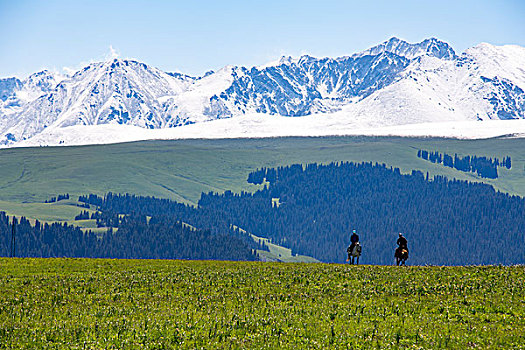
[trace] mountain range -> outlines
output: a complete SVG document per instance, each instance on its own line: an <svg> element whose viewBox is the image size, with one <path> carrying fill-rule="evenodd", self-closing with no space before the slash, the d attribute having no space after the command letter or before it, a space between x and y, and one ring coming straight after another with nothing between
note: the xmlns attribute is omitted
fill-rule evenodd
<svg viewBox="0 0 525 350"><path fill-rule="evenodd" d="M178 73L165 72L141 62L127 59L115 59L91 64L68 76L45 70L31 75L23 80L13 77L0 80L0 145L20 145L37 139L40 144L52 144L56 141L41 135L60 135L71 129L94 130L91 126L106 125L115 130L115 126L126 125L146 129L186 128L190 123L194 135L199 135L199 124L213 129L213 121L228 119L229 126L247 120L275 120L275 116L283 117L283 125L291 125L286 119L300 116L320 130L334 120L350 129L395 126L424 123L525 119L525 48L513 45L496 46L482 42L458 55L449 44L434 38L413 44L397 38L392 38L363 52L336 58L317 58L306 55L297 58L285 57L265 65L253 67L230 66L196 77ZM257 123L252 123L249 128L257 128ZM300 125L302 121L294 121L292 125Z"/></svg>

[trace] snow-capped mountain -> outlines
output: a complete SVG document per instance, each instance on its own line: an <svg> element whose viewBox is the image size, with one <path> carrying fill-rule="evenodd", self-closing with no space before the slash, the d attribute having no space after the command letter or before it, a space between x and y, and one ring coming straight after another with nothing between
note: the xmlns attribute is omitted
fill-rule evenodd
<svg viewBox="0 0 525 350"><path fill-rule="evenodd" d="M14 95L14 92L20 89L22 85L22 83L19 79L15 78L7 78L5 79L0 79L0 100L3 101L7 100L9 98Z"/></svg>
<svg viewBox="0 0 525 350"><path fill-rule="evenodd" d="M180 73L168 73L133 60L117 59L91 64L68 77L47 71L38 72L22 81L15 78L0 79L0 144L12 144L35 137L44 131L51 135L51 131L73 126L109 124L137 126L146 129L157 129L177 127L222 119L256 115L261 118L269 115L289 117L319 116L319 128L323 128L323 116L330 116L349 126L378 127L417 123L498 119L525 119L525 48L517 46L495 46L483 43L458 54L446 43L433 38L414 44L394 38L360 53L337 58L316 58L306 55L298 58L284 57L275 62L252 68L228 66L200 77L193 77Z"/></svg>
<svg viewBox="0 0 525 350"><path fill-rule="evenodd" d="M116 60L92 64L79 71L69 78L52 85L46 80L31 85L42 87L42 92L29 102L23 105L17 114L18 118L11 120L8 131L18 139L30 137L51 126L56 127L64 127L74 125L90 125L111 123L136 125L146 128L158 128L177 125L181 124L176 115L173 119L166 115L165 111L166 107L159 98L179 94L191 80L180 77L173 77L159 70L134 61L122 60ZM17 97L21 92L16 92Z"/></svg>
<svg viewBox="0 0 525 350"><path fill-rule="evenodd" d="M394 37L387 41L355 55L353 56L377 55L384 52L389 52L406 58L411 59L421 56L429 56L447 60L451 60L457 58L455 51L446 43L434 38L426 39L420 43L412 44Z"/></svg>
<svg viewBox="0 0 525 350"><path fill-rule="evenodd" d="M31 75L22 81L16 78L0 79L0 132L24 119L22 112L24 107L39 97L51 91L64 77L54 72L44 70ZM17 138L12 134L8 132L4 135L7 142L14 142Z"/></svg>
<svg viewBox="0 0 525 350"><path fill-rule="evenodd" d="M250 112L277 114L285 116L302 116L320 112L332 112L357 98L366 97L373 92L391 84L396 78L409 64L409 60L386 51L377 55L367 55L360 57L350 57L317 59L309 56L303 56L296 61L282 60L282 64L260 68L236 68L232 73L234 79L231 85L219 95L214 96L212 103L212 109L220 113L243 114Z"/></svg>

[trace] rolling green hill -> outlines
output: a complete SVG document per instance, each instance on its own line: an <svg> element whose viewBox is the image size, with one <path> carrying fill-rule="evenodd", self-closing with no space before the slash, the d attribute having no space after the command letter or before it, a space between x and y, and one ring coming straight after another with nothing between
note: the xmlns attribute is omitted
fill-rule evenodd
<svg viewBox="0 0 525 350"><path fill-rule="evenodd" d="M525 196L525 139L452 140L448 139L381 137L292 137L290 138L152 141L107 145L5 149L0 150L0 209L12 214L23 215L48 221L70 220L82 210L73 203L58 203L44 204L43 201L60 193L69 193L74 197L80 194L92 193L101 194L108 192L131 193L169 198L179 201L195 204L202 192L231 190L235 192L243 190L252 191L258 187L246 183L248 173L260 167L272 167L296 163L344 161L369 161L383 163L409 173L413 169L427 171L432 175L440 174L455 178L481 181L476 175L464 173L417 158L417 149L436 150L443 153L497 157L512 156L513 165L512 170L501 169L499 178L495 180L483 180L499 190Z"/></svg>

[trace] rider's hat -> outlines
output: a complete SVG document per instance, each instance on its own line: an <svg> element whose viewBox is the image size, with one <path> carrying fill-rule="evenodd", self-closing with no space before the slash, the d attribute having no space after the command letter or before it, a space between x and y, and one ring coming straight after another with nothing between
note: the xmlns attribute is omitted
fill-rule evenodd
<svg viewBox="0 0 525 350"><path fill-rule="evenodd" d="M403 233L399 232L399 236L402 236L402 234Z"/></svg>
<svg viewBox="0 0 525 350"><path fill-rule="evenodd" d="M356 233L356 230L351 231L354 233Z"/></svg>

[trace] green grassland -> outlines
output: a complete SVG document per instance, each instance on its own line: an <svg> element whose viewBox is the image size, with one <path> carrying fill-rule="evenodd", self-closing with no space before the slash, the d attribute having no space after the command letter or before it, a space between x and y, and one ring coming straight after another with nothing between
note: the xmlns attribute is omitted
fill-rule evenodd
<svg viewBox="0 0 525 350"><path fill-rule="evenodd" d="M251 233L251 237L258 243L263 241L269 251L263 250L257 250L259 257L262 261L294 262L312 263L321 262L313 257L302 255L296 254L292 254L291 249L272 243L269 239L256 236Z"/></svg>
<svg viewBox="0 0 525 350"><path fill-rule="evenodd" d="M260 244L264 244L268 250L263 250L257 249L257 253L262 261L290 262L316 263L320 261L312 257L303 255L295 254L292 253L291 249L272 243L270 239L262 237L257 236L244 230L241 228L234 226L237 229L245 234L248 234L256 243Z"/></svg>
<svg viewBox="0 0 525 350"><path fill-rule="evenodd" d="M61 193L70 193L73 199L77 195L90 193L103 194L109 191L120 193L130 193L168 198L192 204L196 203L202 192L231 190L235 192L243 190L252 191L258 188L246 182L248 173L260 167L272 167L297 163L344 161L368 161L384 163L408 172L414 169L455 178L482 181L474 174L467 174L417 158L417 149L435 150L452 154L499 157L512 156L513 169L500 169L498 180L483 180L493 185L499 190L523 196L525 192L525 139L456 140L427 138L371 137L288 137L290 138L202 140L149 141L120 144L71 147L53 147L6 149L0 150L0 209L10 213L47 221L71 221L82 209L70 203L43 204L44 200Z"/></svg>
<svg viewBox="0 0 525 350"><path fill-rule="evenodd" d="M0 260L0 348L9 349L230 349L253 348L278 349L359 349L378 348L407 349L523 348L525 341L525 269L521 267L426 267L358 266L323 264L303 264L202 261L69 259L4 259Z"/></svg>

